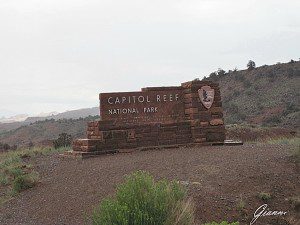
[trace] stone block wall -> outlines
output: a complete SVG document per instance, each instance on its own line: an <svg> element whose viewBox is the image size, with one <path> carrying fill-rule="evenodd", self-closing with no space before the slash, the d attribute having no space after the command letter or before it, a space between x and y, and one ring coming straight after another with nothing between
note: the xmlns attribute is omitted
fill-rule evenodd
<svg viewBox="0 0 300 225"><path fill-rule="evenodd" d="M78 139L73 142L73 151L82 152L97 152L115 150L160 146L194 144L210 144L223 142L225 138L225 128L223 120L223 112L220 91L217 83L206 81L191 81L182 84L176 87L157 87L143 88L142 93L148 92L152 94L156 92L176 90L182 92L182 97L181 101L184 106L184 117L173 121L160 122L154 121L143 123L125 123L115 120L102 120L89 122L87 130L87 139ZM214 90L214 97L213 102L210 108L204 106L199 96L199 90L204 86L208 86Z"/></svg>
<svg viewBox="0 0 300 225"><path fill-rule="evenodd" d="M191 131L194 143L217 142L223 142L225 139L225 128L223 118L223 111L222 107L221 96L218 84L208 81L190 81L182 84L184 95L185 112L187 117L187 119L191 121ZM201 102L198 91L202 86L210 86L214 91L214 100L212 104L211 108L207 109Z"/></svg>

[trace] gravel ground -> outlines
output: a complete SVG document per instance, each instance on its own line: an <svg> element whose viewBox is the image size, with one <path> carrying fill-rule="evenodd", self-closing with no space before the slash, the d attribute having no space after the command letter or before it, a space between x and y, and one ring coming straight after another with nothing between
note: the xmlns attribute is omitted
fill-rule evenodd
<svg viewBox="0 0 300 225"><path fill-rule="evenodd" d="M240 146L214 146L157 150L109 155L81 160L66 158L57 155L47 156L42 156L32 159L32 163L40 174L41 180L37 186L24 192L5 204L0 209L0 224L27 225L75 225L86 224L85 218L102 199L109 195L113 195L117 184L123 181L125 175L137 170L147 170L158 179L164 178L181 181L187 185L189 196L191 196L195 205L197 223L226 220L231 221L240 221L240 224L249 224L256 209L265 203L256 196L261 192L268 192L273 197L266 203L271 211L287 211L286 216L268 216L259 218L254 224L261 225L274 224L283 225L287 224L296 225L300 224L299 210L288 200L292 197L300 195L300 177L299 168L290 156L290 148L286 145L249 145ZM238 210L238 202L243 202L245 206L242 210Z"/></svg>

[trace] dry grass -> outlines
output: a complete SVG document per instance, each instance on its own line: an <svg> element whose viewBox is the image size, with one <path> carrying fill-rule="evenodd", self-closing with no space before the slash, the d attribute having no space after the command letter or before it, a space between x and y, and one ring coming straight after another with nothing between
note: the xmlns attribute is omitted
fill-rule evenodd
<svg viewBox="0 0 300 225"><path fill-rule="evenodd" d="M290 145L298 147L300 146L300 138L298 137L294 137L290 138L286 137L282 137L278 138L270 138L265 141L265 143L271 144L275 144Z"/></svg>
<svg viewBox="0 0 300 225"><path fill-rule="evenodd" d="M5 202L20 192L27 189L35 186L39 179L38 173L34 170L33 166L29 163L27 159L41 155L47 155L68 150L70 148L60 148L58 149L47 147L43 148L20 149L15 151L5 152L0 154L0 182L1 190L4 190L5 193L1 193L2 197L0 199L0 204Z"/></svg>
<svg viewBox="0 0 300 225"><path fill-rule="evenodd" d="M267 200L271 199L271 194L266 192L260 192L258 195L259 198L264 201L269 201Z"/></svg>
<svg viewBox="0 0 300 225"><path fill-rule="evenodd" d="M265 141L265 143L273 145L286 145L290 146L291 150L291 154L293 158L294 157L296 161L296 163L300 163L300 139L299 137L295 137L293 138L285 138L269 139Z"/></svg>

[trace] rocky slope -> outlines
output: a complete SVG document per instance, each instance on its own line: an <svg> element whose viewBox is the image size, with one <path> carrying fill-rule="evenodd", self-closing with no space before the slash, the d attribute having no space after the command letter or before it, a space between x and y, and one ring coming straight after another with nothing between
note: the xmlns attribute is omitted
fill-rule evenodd
<svg viewBox="0 0 300 225"><path fill-rule="evenodd" d="M238 123L244 123L268 126L281 126L299 128L299 123L300 113L299 109L300 101L300 61L295 62L285 63L268 66L263 66L249 70L233 71L225 72L221 70L210 75L207 79L213 80L219 82L220 86L225 114L225 119L227 124Z"/></svg>

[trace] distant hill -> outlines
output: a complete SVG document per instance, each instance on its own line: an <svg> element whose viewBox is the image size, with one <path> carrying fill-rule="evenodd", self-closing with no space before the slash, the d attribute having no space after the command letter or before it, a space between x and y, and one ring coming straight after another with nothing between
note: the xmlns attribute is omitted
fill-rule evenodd
<svg viewBox="0 0 300 225"><path fill-rule="evenodd" d="M100 111L99 112L99 107L95 107L91 108L86 108L82 109L74 110L67 111L62 113L58 113L58 114L45 117L29 117L24 121L27 123L31 123L48 119L48 120L51 119L57 120L62 119L75 119L84 118L90 116L94 116L99 115Z"/></svg>
<svg viewBox="0 0 300 225"><path fill-rule="evenodd" d="M0 118L0 123L7 123L20 122L24 121L28 116L27 114L20 114L18 115L12 116L8 118L4 117Z"/></svg>
<svg viewBox="0 0 300 225"><path fill-rule="evenodd" d="M10 123L0 123L0 134L6 132L16 129L19 127L20 127L25 123L21 122L12 122Z"/></svg>
<svg viewBox="0 0 300 225"><path fill-rule="evenodd" d="M0 118L0 123L7 123L22 122L26 120L29 116L28 114L17 114L19 115L15 115L7 118L5 117ZM41 113L36 116L36 117L45 118L53 115L57 115L59 113L55 112L49 112L47 113Z"/></svg>
<svg viewBox="0 0 300 225"><path fill-rule="evenodd" d="M21 146L28 146L31 142L35 145L46 143L50 141L58 138L59 134L64 132L70 134L74 138L82 138L86 136L86 132L87 122L92 120L99 119L99 116L89 116L89 117L77 119L61 119L59 120L49 119L41 121L37 121L33 123L21 126L16 129L6 132L0 133L0 142L5 144Z"/></svg>
<svg viewBox="0 0 300 225"><path fill-rule="evenodd" d="M99 107L94 107L92 108L87 108L75 110L72 110L61 113L56 113L56 114L53 112L49 114L52 116L34 117L28 117L22 121L19 122L11 120L10 122L0 123L0 134L6 132L16 129L22 126L28 125L32 123L34 123L38 121L42 121L54 119L54 120L67 119L74 119L85 118L91 116L95 116L99 115Z"/></svg>
<svg viewBox="0 0 300 225"><path fill-rule="evenodd" d="M290 63L282 63L269 66L265 65L251 70L231 71L226 72L220 69L220 70L211 74L208 78L204 78L204 80L211 80L219 82L223 103L225 120L227 124L242 123L254 124L268 126L278 126L299 128L300 122L300 113L299 109L300 103L300 62L291 61Z"/></svg>

